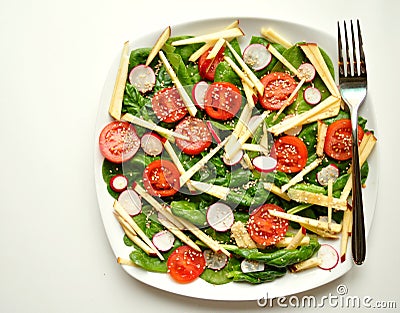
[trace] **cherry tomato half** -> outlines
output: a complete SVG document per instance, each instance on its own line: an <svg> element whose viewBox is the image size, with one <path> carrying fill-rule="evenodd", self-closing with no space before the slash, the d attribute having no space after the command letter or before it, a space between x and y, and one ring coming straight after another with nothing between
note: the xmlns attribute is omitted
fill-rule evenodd
<svg viewBox="0 0 400 313"><path fill-rule="evenodd" d="M175 132L189 137L190 141L185 140L176 138L176 145L185 153L191 155L196 155L200 153L210 146L212 142L212 137L210 131L206 125L201 119L192 117L187 117L179 123L176 128Z"/></svg>
<svg viewBox="0 0 400 313"><path fill-rule="evenodd" d="M99 139L99 144L100 150L102 154L105 158L111 162L116 163L120 163L124 162L128 160L134 156L138 150L140 146L140 139L137 135L134 126L127 122L113 121L104 127L100 134Z"/></svg>
<svg viewBox="0 0 400 313"><path fill-rule="evenodd" d="M199 73L202 78L210 81L214 81L216 68L217 68L218 64L223 61L224 57L223 52L224 54L225 47L222 47L214 58L210 59L207 59L208 56L212 48L209 49L201 55L198 61L198 65Z"/></svg>
<svg viewBox="0 0 400 313"><path fill-rule="evenodd" d="M351 119L342 119L332 123L328 127L324 147L324 152L329 156L337 160L342 161L350 159L352 156L352 134ZM358 137L359 145L364 135L364 130L358 125Z"/></svg>
<svg viewBox="0 0 400 313"><path fill-rule="evenodd" d="M168 270L173 279L181 283L187 283L191 282L201 275L206 267L206 263L202 252L195 250L189 246L184 245L179 247L171 253L167 261Z"/></svg>
<svg viewBox="0 0 400 313"><path fill-rule="evenodd" d="M282 208L277 205L273 204L265 204L255 210L250 216L248 223L248 231L252 239L259 245L266 247L274 244L281 240L285 235L287 231L289 225L287 220L276 217L269 214L269 210L274 210L284 212Z"/></svg>
<svg viewBox="0 0 400 313"><path fill-rule="evenodd" d="M180 174L176 166L171 162L167 160L155 160L146 167L143 174L143 183L145 188L149 194L153 196L166 197L171 196L178 192L180 188L180 182L179 180Z"/></svg>
<svg viewBox="0 0 400 313"><path fill-rule="evenodd" d="M259 101L262 107L268 110L275 111L280 109L284 105L286 101L295 89L297 85L297 83L293 77L286 73L280 72L274 72L269 74L268 74L261 78L261 82L264 86L264 92L262 96L260 96ZM293 103L296 99L297 95L292 98L289 104Z"/></svg>
<svg viewBox="0 0 400 313"><path fill-rule="evenodd" d="M169 87L161 90L156 93L153 97L151 101L153 110L157 117L162 121L168 123L172 123L178 121L184 117L188 112L184 103L177 89L173 87Z"/></svg>
<svg viewBox="0 0 400 313"><path fill-rule="evenodd" d="M297 137L293 136L284 136L277 139L274 143L272 152L276 155L277 163L277 170L287 173L295 173L301 171L305 166L307 161L308 155L307 147L302 140Z"/></svg>
<svg viewBox="0 0 400 313"><path fill-rule="evenodd" d="M220 120L228 120L233 118L238 112L241 106L242 98L239 90L236 86L231 83L227 82L215 82L210 85L206 92L204 106L205 104L205 110L208 116L215 119Z"/></svg>

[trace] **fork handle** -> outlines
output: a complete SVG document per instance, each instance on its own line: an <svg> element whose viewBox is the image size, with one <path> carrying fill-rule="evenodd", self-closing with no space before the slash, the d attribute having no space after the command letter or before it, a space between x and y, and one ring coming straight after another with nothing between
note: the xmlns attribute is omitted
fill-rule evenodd
<svg viewBox="0 0 400 313"><path fill-rule="evenodd" d="M355 264L360 265L364 262L366 254L366 244L365 231L364 218L362 194L361 185L361 179L359 158L358 139L358 117L356 113L354 117L352 113L352 205L353 213L352 236L352 250L353 260Z"/></svg>

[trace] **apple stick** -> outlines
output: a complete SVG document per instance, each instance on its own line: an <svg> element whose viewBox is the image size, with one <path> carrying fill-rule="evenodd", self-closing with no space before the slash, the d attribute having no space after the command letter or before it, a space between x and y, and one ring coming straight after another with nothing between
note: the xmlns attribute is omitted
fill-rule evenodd
<svg viewBox="0 0 400 313"><path fill-rule="evenodd" d="M157 40L150 53L146 61L145 65L148 66L159 52L169 38L171 34L171 29L169 25L161 34Z"/></svg>
<svg viewBox="0 0 400 313"><path fill-rule="evenodd" d="M123 259L125 258L118 257L117 259L117 263L122 265L135 266L137 265L132 261L128 259Z"/></svg>
<svg viewBox="0 0 400 313"><path fill-rule="evenodd" d="M269 214L273 216L285 219L302 224L309 225L318 229L320 229L329 232L338 233L342 230L342 225L340 224L334 224L330 225L326 222L320 221L315 219L307 218L300 216L274 210L269 210Z"/></svg>
<svg viewBox="0 0 400 313"><path fill-rule="evenodd" d="M271 42L280 44L287 49L288 49L293 46L289 41L285 39L280 35L276 32L270 28L261 27L261 33L267 40Z"/></svg>
<svg viewBox="0 0 400 313"><path fill-rule="evenodd" d="M219 39L217 40L207 42L200 48L196 51L189 57L189 61L193 62L197 61L197 59L209 49L215 45ZM226 27L225 30L235 28L239 25L239 20L235 20L235 21Z"/></svg>
<svg viewBox="0 0 400 313"><path fill-rule="evenodd" d="M291 240L287 246L286 249L290 250L291 249L296 249L301 243L303 239L306 235L306 229L303 227L301 227L294 237Z"/></svg>
<svg viewBox="0 0 400 313"><path fill-rule="evenodd" d="M194 249L198 251L202 250L188 237L179 229L179 225L183 225L178 219L178 218L165 208L142 188L140 185L136 184L133 189L146 201L165 218L169 223L162 224L169 230L177 237ZM160 221L162 223L164 222Z"/></svg>
<svg viewBox="0 0 400 313"><path fill-rule="evenodd" d="M119 66L115 83L113 91L109 108L109 114L114 118L118 120L121 118L121 112L126 82L128 73L129 59L129 40L124 43L123 49L121 55Z"/></svg>
<svg viewBox="0 0 400 313"><path fill-rule="evenodd" d="M255 75L253 72L247 65L232 46L231 46L229 42L225 42L231 52L232 53L244 72L253 83L254 84L257 91L260 95L263 95L264 90L264 86L261 82Z"/></svg>
<svg viewBox="0 0 400 313"><path fill-rule="evenodd" d="M190 140L190 138L179 133L177 133L166 128L159 126L152 122L144 120L133 115L129 113L127 113L123 115L121 119L129 122L136 125L143 127L147 129L152 130L162 135L162 136L179 138L185 140Z"/></svg>
<svg viewBox="0 0 400 313"><path fill-rule="evenodd" d="M129 215L118 201L119 200L115 200L114 205L114 210L127 222L143 241L152 249L161 260L164 260L164 257L162 255L154 245L152 242L142 230L136 223Z"/></svg>
<svg viewBox="0 0 400 313"><path fill-rule="evenodd" d="M195 116L197 112L197 110L189 95L187 93L183 86L179 80L176 74L165 55L162 51L159 51L159 55L165 67L167 72L171 78L181 97L188 111L191 116Z"/></svg>
<svg viewBox="0 0 400 313"><path fill-rule="evenodd" d="M223 38L240 37L244 35L243 31L238 27L234 27L236 28L228 29L212 33L202 35L193 37L172 42L173 47L174 46L185 45L199 43L205 43Z"/></svg>

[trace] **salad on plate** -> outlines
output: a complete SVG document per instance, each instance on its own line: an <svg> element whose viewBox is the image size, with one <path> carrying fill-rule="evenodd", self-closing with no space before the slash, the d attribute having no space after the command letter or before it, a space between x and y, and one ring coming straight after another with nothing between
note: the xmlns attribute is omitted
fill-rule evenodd
<svg viewBox="0 0 400 313"><path fill-rule="evenodd" d="M309 270L330 271L345 261L352 220L351 195L351 127L349 115L344 109L334 77L333 63L327 53L317 43L303 42L291 43L274 30L260 25L260 34L245 34L237 20L214 32L197 35L173 36L169 26L154 41L154 46L131 49L128 41L124 44L109 110L111 121L101 129L98 146L103 157L102 174L107 189L114 202L112 211L124 234L120 241L131 248L130 254L118 256L119 263L170 276L176 283L189 283L199 279L215 285L239 282L258 284L272 281L286 275ZM364 118L359 118L359 133L360 156L362 180L366 183L369 170L368 158L377 140Z"/></svg>

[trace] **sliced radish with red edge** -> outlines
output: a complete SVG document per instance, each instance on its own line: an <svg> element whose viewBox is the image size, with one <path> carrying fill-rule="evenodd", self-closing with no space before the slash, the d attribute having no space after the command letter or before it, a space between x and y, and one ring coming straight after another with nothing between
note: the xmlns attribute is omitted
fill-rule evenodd
<svg viewBox="0 0 400 313"><path fill-rule="evenodd" d="M118 201L121 205L127 212L130 216L135 216L142 212L142 204L140 196L133 190L131 189L126 189L119 195L118 200Z"/></svg>
<svg viewBox="0 0 400 313"><path fill-rule="evenodd" d="M204 105L205 95L209 85L206 81L199 81L201 82L197 82L193 87L192 92L192 97L195 104L197 106L201 109L204 109Z"/></svg>
<svg viewBox="0 0 400 313"><path fill-rule="evenodd" d="M167 230L164 230L157 233L153 235L152 241L155 247L160 251L165 252L169 250L173 247L175 241L175 237L174 236L171 232Z"/></svg>
<svg viewBox="0 0 400 313"><path fill-rule="evenodd" d="M306 102L307 103L311 105L315 105L319 103L321 100L322 96L320 91L318 88L309 86L309 87L306 88L303 93L303 97Z"/></svg>
<svg viewBox="0 0 400 313"><path fill-rule="evenodd" d="M242 160L243 156L244 155L243 150L239 150L232 158L228 158L225 154L223 157L223 160L225 164L229 166L233 166L237 164Z"/></svg>
<svg viewBox="0 0 400 313"><path fill-rule="evenodd" d="M222 143L221 142L221 140L219 136L216 131L212 125L213 124L209 121L207 121L206 124L213 138L217 143L218 144Z"/></svg>
<svg viewBox="0 0 400 313"><path fill-rule="evenodd" d="M258 156L253 159L253 165L259 172L268 173L275 170L277 165L277 160L274 158L270 156L266 156L260 155L262 156Z"/></svg>
<svg viewBox="0 0 400 313"><path fill-rule="evenodd" d="M164 139L160 136L157 134L152 132L148 132L143 135L141 139L141 147L145 153L152 156L156 156L161 154L163 150L163 143Z"/></svg>
<svg viewBox="0 0 400 313"><path fill-rule="evenodd" d="M219 202L217 202L209 206L207 210L206 216L208 224L215 230L219 232L224 232L230 229L234 222L234 217L232 209L226 204Z"/></svg>
<svg viewBox="0 0 400 313"><path fill-rule="evenodd" d="M156 76L153 69L150 67L142 64L136 66L130 71L129 76L129 80L130 84L134 86L139 92L144 93L145 93L153 89L154 86L156 81Z"/></svg>
<svg viewBox="0 0 400 313"><path fill-rule="evenodd" d="M126 189L128 185L128 181L127 177L121 174L117 174L110 179L110 187L113 191L117 192L121 192L125 190Z"/></svg>
<svg viewBox="0 0 400 313"><path fill-rule="evenodd" d="M261 44L250 44L244 49L243 54L243 59L246 64L251 67L254 71L258 71L263 69L269 65L272 59L272 54L268 51L267 47Z"/></svg>
<svg viewBox="0 0 400 313"><path fill-rule="evenodd" d="M220 270L224 268L227 264L228 262L228 258L224 253L220 252L215 252L209 249L203 252L204 257L206 262L206 266L211 269L214 270Z"/></svg>
<svg viewBox="0 0 400 313"><path fill-rule="evenodd" d="M325 270L330 270L336 267L339 261L339 255L336 249L330 245L328 244L321 244L319 251L318 249L317 257L321 259L322 263L318 266L322 269Z"/></svg>
<svg viewBox="0 0 400 313"><path fill-rule="evenodd" d="M243 273L250 273L264 271L265 267L265 263L257 261L258 260L250 260L244 259L241 263L241 269Z"/></svg>
<svg viewBox="0 0 400 313"><path fill-rule="evenodd" d="M300 73L301 77L303 77L305 78L305 82L310 82L315 78L316 74L316 70L314 66L310 63L302 63L298 69L298 70Z"/></svg>
<svg viewBox="0 0 400 313"><path fill-rule="evenodd" d="M335 164L330 164L320 170L316 175L316 176L318 183L322 185L323 186L327 186L330 179L331 180L334 182L336 181L339 176L340 172L338 168Z"/></svg>

